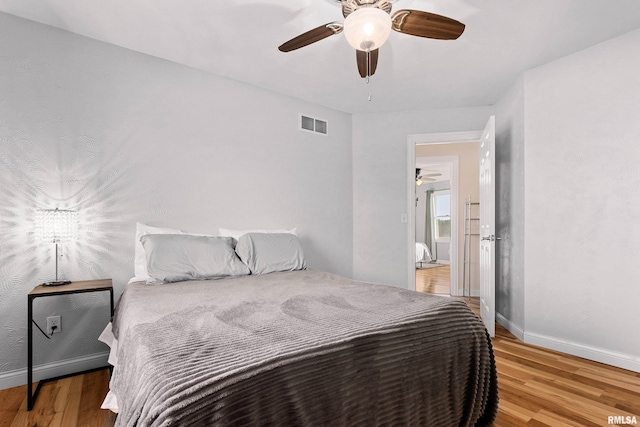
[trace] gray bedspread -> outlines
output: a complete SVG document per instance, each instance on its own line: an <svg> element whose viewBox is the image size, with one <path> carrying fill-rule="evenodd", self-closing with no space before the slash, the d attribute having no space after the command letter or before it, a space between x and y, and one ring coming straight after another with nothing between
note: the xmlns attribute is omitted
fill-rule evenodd
<svg viewBox="0 0 640 427"><path fill-rule="evenodd" d="M112 329L118 341L118 358L111 384L120 408L116 426L382 426L489 426L497 410L497 380L491 343L483 325L462 300L426 295L393 287L356 282L328 273L309 270L207 281L182 282L152 286L139 283L129 284L117 307Z"/></svg>

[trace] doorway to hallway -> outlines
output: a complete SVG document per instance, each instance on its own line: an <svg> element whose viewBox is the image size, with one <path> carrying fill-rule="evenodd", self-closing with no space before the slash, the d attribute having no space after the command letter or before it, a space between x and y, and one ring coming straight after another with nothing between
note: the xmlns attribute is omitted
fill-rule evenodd
<svg viewBox="0 0 640 427"><path fill-rule="evenodd" d="M429 249L438 254L431 254L442 263L449 263L450 296L461 296L463 287L464 239L463 216L465 198L472 194L474 199L477 200L479 171L478 150L481 131L434 134L410 135L408 139L408 172L411 176L408 187L409 194L409 242L411 253L415 252L416 242L425 242L428 246L431 236L424 232L426 220L422 220L424 209L416 204L416 199L421 198L426 201L424 193L426 186L435 182L424 182L418 186L415 178L416 169L422 167L426 175L432 174L433 163L448 164L450 171L447 188L450 192L450 208L449 217L450 233L449 242L440 241L437 246L432 242ZM409 289L417 289L418 275L415 270L421 264L415 264L412 256L410 270ZM445 189L439 187L430 189L435 191ZM430 278L429 283L435 283L436 278ZM427 272L428 277L434 272ZM439 271L441 278L443 270Z"/></svg>

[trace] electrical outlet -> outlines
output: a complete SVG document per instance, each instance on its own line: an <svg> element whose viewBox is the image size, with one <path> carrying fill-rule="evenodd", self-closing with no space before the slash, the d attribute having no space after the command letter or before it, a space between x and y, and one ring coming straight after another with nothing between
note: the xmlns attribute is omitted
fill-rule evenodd
<svg viewBox="0 0 640 427"><path fill-rule="evenodd" d="M55 331L54 329L53 333L60 333L61 331L61 320L60 316L49 316L51 317L47 317L47 334L51 336L52 334L53 327L55 326Z"/></svg>

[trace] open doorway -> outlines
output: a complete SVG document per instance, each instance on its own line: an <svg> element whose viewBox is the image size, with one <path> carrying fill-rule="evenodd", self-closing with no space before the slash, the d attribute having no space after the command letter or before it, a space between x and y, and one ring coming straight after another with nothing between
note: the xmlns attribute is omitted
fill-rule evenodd
<svg viewBox="0 0 640 427"><path fill-rule="evenodd" d="M426 269L416 268L412 258L409 273L410 289L425 291L425 283L418 284L422 275L435 276L427 279L435 288L428 293L446 293L452 296L463 296L464 252L464 224L465 200L471 195L472 199L477 200L479 184L479 168L478 164L480 132L473 131L440 134L411 135L408 139L408 187L410 204L409 209L409 243L411 252L415 252L416 242L427 241L431 238L427 234L421 235L422 209L415 201L421 202L423 184L418 187L415 173L417 167L430 172L435 164L447 164L450 170L449 193L450 206L447 214L440 221L440 225L450 224L449 237L441 236L432 243L436 263L445 266ZM435 188L429 198L437 197L436 192L443 188ZM435 235L438 224L432 224L432 235ZM469 190L469 179L474 180L473 189ZM446 284L447 277L449 282L449 288L447 293ZM477 295L477 285L471 287ZM424 223L426 228L427 219L425 215ZM473 268L478 268L476 262Z"/></svg>
<svg viewBox="0 0 640 427"><path fill-rule="evenodd" d="M415 233L416 255L416 290L425 293L451 295L451 216L451 176L458 159L454 156L444 157L424 157L416 153L416 184Z"/></svg>

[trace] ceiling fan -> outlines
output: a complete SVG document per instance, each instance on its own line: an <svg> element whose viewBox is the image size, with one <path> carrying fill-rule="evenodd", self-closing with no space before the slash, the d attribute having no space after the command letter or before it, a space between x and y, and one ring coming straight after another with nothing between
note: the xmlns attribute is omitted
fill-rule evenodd
<svg viewBox="0 0 640 427"><path fill-rule="evenodd" d="M306 32L282 44L278 49L283 52L289 52L303 47L344 31L346 38L350 45L356 49L356 57L359 74L363 78L367 78L375 73L378 61L378 49L387 39L392 29L398 32L420 37L444 40L450 40L457 39L464 31L465 25L451 18L427 12L409 9L399 10L391 14L392 4L396 0L335 0L342 5L342 13L345 18L344 23L334 21Z"/></svg>
<svg viewBox="0 0 640 427"><path fill-rule="evenodd" d="M416 168L416 185L420 185L424 182L431 182L438 181L432 177L442 176L441 175L443 174L437 172L426 174L421 174L421 170L420 168Z"/></svg>

